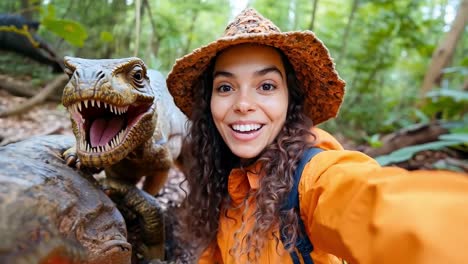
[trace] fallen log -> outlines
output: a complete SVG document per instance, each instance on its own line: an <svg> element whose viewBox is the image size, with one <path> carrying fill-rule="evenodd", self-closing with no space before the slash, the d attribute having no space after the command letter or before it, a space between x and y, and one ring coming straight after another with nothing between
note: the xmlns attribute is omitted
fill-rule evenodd
<svg viewBox="0 0 468 264"><path fill-rule="evenodd" d="M34 106L43 102L55 91L63 88L68 80L67 75L63 74L58 76L44 87L41 91L25 102L10 109L0 111L0 117L5 117L20 114L26 112Z"/></svg>
<svg viewBox="0 0 468 264"><path fill-rule="evenodd" d="M376 157L382 155L388 154L396 150L409 146L426 143L428 142L437 141L440 135L448 133L448 129L443 126L440 122L434 122L427 124L419 124L409 128L405 128L385 136L381 138L382 147L378 148L374 148L368 147L363 150L363 152L372 157Z"/></svg>

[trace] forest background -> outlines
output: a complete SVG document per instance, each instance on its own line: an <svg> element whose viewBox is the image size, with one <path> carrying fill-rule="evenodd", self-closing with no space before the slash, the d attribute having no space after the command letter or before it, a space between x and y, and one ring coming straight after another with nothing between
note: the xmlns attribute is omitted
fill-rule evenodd
<svg viewBox="0 0 468 264"><path fill-rule="evenodd" d="M236 1L232 0L95 0L9 0L0 2L0 13L18 14L41 23L36 34L49 44L60 58L66 55L90 58L113 58L137 56L143 59L149 67L156 69L167 75L176 59L222 35L225 25L245 7L251 6L270 19L284 31L301 30L311 30L325 43L334 59L340 75L347 83L345 100L338 118L323 124L324 128L357 146L361 145L376 148L384 146L383 135L422 126L442 125L446 131L430 144L422 146L419 150L455 147L465 153L468 147L468 37L467 33L468 11L468 0L292 0L288 1L268 0ZM38 84L45 80L51 80L54 75L49 68L30 63L22 65L17 57L0 56L0 74L27 75L30 82Z"/></svg>

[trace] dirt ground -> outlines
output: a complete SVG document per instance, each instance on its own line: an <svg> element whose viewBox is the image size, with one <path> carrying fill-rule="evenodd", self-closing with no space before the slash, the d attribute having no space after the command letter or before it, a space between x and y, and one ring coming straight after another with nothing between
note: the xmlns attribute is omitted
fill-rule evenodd
<svg viewBox="0 0 468 264"><path fill-rule="evenodd" d="M68 134L72 135L71 124L66 110L57 102L46 102L32 108L27 112L19 115L2 118L0 118L0 145L4 145L22 140L33 136L53 134ZM0 90L0 112L25 102L27 98L14 96L3 90Z"/></svg>

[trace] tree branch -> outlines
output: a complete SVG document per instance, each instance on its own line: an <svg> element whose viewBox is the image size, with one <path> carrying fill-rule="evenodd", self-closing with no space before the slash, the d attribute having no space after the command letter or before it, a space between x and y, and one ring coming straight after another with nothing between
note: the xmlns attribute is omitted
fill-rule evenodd
<svg viewBox="0 0 468 264"><path fill-rule="evenodd" d="M56 90L64 86L68 80L68 75L62 74L57 77L51 82L45 86L43 90L38 93L27 101L15 107L0 112L0 117L5 117L18 114L23 113L30 109L34 106L44 101L51 94Z"/></svg>

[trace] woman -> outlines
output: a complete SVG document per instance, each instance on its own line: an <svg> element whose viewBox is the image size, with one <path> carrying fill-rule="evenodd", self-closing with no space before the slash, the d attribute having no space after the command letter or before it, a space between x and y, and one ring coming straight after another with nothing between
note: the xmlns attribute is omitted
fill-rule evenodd
<svg viewBox="0 0 468 264"><path fill-rule="evenodd" d="M314 126L336 115L344 95L344 83L337 74L327 49L311 32L282 32L271 22L252 9L246 9L229 24L223 37L178 60L168 77L167 83L176 103L192 120L189 146L192 164L186 171L189 193L180 214L181 226L178 235L193 254L196 263L292 263L297 254L296 242L303 239L302 231L315 247L310 255L305 254L301 261L307 263L309 255L315 263L340 263L344 260L350 263L459 263L467 260L468 231L463 228L468 218L468 180L465 175L448 172L410 172L397 168L382 168L371 158L358 152L344 150L332 136ZM294 174L303 155L311 146L324 150L311 158L303 168L298 185L299 205L297 209L283 207L294 187Z"/></svg>

